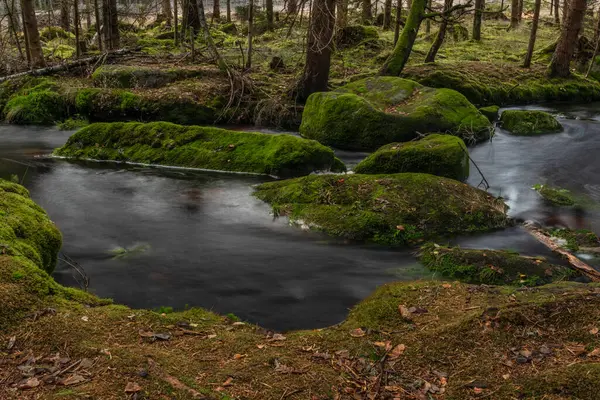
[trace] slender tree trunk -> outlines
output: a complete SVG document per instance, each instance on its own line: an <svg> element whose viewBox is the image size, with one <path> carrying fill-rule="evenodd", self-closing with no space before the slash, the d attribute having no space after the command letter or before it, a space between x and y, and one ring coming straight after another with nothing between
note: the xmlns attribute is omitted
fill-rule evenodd
<svg viewBox="0 0 600 400"><path fill-rule="evenodd" d="M18 28L18 18L16 18L15 13L16 13L15 0L11 0L11 5L8 4L8 0L4 0L5 6L7 11L7 15L9 19L8 24L9 22L9 32L13 37L14 42L17 47L21 60L24 60L23 52L19 38L17 34Z"/></svg>
<svg viewBox="0 0 600 400"><path fill-rule="evenodd" d="M162 0L162 10L165 17L166 23L166 27L169 28L173 25L172 24L173 16L171 6L171 1L169 0Z"/></svg>
<svg viewBox="0 0 600 400"><path fill-rule="evenodd" d="M476 41L481 41L481 29L482 17L485 5L485 0L475 0L475 9L474 13L473 26L472 39Z"/></svg>
<svg viewBox="0 0 600 400"><path fill-rule="evenodd" d="M511 3L511 20L510 29L515 29L518 27L519 23L519 0L512 0Z"/></svg>
<svg viewBox="0 0 600 400"><path fill-rule="evenodd" d="M92 9L91 0L86 0L86 29L89 30L91 25L92 25L92 13L93 13Z"/></svg>
<svg viewBox="0 0 600 400"><path fill-rule="evenodd" d="M298 85L298 99L303 101L307 99L309 95L313 93L327 90L330 67L332 48L332 40L335 24L335 0L314 0L313 9L311 15L309 35L307 41L306 62L302 77Z"/></svg>
<svg viewBox="0 0 600 400"><path fill-rule="evenodd" d="M562 8L563 25L564 25L567 19L567 16L569 12L569 0L563 0L563 10Z"/></svg>
<svg viewBox="0 0 600 400"><path fill-rule="evenodd" d="M370 23L372 20L372 8L371 0L361 0L362 6L362 21L365 25L366 24Z"/></svg>
<svg viewBox="0 0 600 400"><path fill-rule="evenodd" d="M119 48L120 42L118 22L117 0L103 0L103 20L104 42L106 50L114 50Z"/></svg>
<svg viewBox="0 0 600 400"><path fill-rule="evenodd" d="M231 22L231 0L226 0L226 20L228 23Z"/></svg>
<svg viewBox="0 0 600 400"><path fill-rule="evenodd" d="M388 31L391 27L392 6L392 0L385 0L384 3L384 10L383 29Z"/></svg>
<svg viewBox="0 0 600 400"><path fill-rule="evenodd" d="M528 48L524 62L523 66L526 68L529 68L531 64L531 61L535 45L536 38L539 20L540 11L541 5L541 0L536 0L534 7L534 13L531 30L529 43Z"/></svg>
<svg viewBox="0 0 600 400"><path fill-rule="evenodd" d="M347 26L348 12L348 0L338 0L337 3L337 8L336 21L337 29L342 29L346 27Z"/></svg>
<svg viewBox="0 0 600 400"><path fill-rule="evenodd" d="M27 64L31 69L32 67L32 61L30 48L30 44L28 35L28 31L25 26L25 16L23 12L23 8L21 6L21 16L23 27L23 31L25 47L25 51L27 60Z"/></svg>
<svg viewBox="0 0 600 400"><path fill-rule="evenodd" d="M185 10L185 29L193 28L195 32L199 31L200 27L199 18L199 9L198 2L203 0L186 0L186 4L187 6ZM181 34L184 38L185 41L185 34Z"/></svg>
<svg viewBox="0 0 600 400"><path fill-rule="evenodd" d="M102 37L100 11L98 0L94 0L95 23L96 25L96 33L98 45L98 50L101 51L103 50L102 41Z"/></svg>
<svg viewBox="0 0 600 400"><path fill-rule="evenodd" d="M522 17L524 5L524 0L519 0L518 14L518 18L519 24L522 20Z"/></svg>
<svg viewBox="0 0 600 400"><path fill-rule="evenodd" d="M587 0L572 0L566 19L564 20L563 27L560 38L550 64L549 73L550 77L568 77L570 74L570 63L574 53L578 37L582 24L587 4Z"/></svg>
<svg viewBox="0 0 600 400"><path fill-rule="evenodd" d="M594 41L597 42L600 38L600 7L597 14L597 18L594 33Z"/></svg>
<svg viewBox="0 0 600 400"><path fill-rule="evenodd" d="M550 14L548 15L552 16L553 14L554 4L554 0L550 0Z"/></svg>
<svg viewBox="0 0 600 400"><path fill-rule="evenodd" d="M265 3L266 16L267 28L268 32L273 30L273 0L266 0Z"/></svg>
<svg viewBox="0 0 600 400"><path fill-rule="evenodd" d="M555 22L556 24L560 24L559 9L559 0L554 0L554 12ZM566 0L562 0L564 1Z"/></svg>
<svg viewBox="0 0 600 400"><path fill-rule="evenodd" d="M173 6L174 12L174 42L175 46L178 46L179 42L179 33L178 12L178 0L174 0Z"/></svg>
<svg viewBox="0 0 600 400"><path fill-rule="evenodd" d="M398 40L400 32L401 19L402 9L402 1L404 0L397 0L396 15L395 29L394 36L394 46L395 46Z"/></svg>
<svg viewBox="0 0 600 400"><path fill-rule="evenodd" d="M290 14L296 14L298 10L298 5L297 0L288 0L287 5L287 13Z"/></svg>
<svg viewBox="0 0 600 400"><path fill-rule="evenodd" d="M381 75L386 75L399 76L408 60L410 55L422 21L425 12L426 0L413 0L405 25L392 53L385 63L381 71Z"/></svg>
<svg viewBox="0 0 600 400"><path fill-rule="evenodd" d="M427 19L426 21L425 32L428 36L430 34L431 30L431 23L430 19ZM432 0L428 0L427 3L427 7L430 8L431 8L432 2Z"/></svg>
<svg viewBox="0 0 600 400"><path fill-rule="evenodd" d="M65 31L69 31L70 29L70 1L68 0L60 0L60 20L61 28L65 30Z"/></svg>
<svg viewBox="0 0 600 400"><path fill-rule="evenodd" d="M445 18L443 18L440 24L439 30L437 35L425 59L425 63L434 62L436 57L437 53L444 41L447 29L448 24L448 20ZM444 8L444 12L447 12L451 8L453 4L453 0L445 0Z"/></svg>
<svg viewBox="0 0 600 400"><path fill-rule="evenodd" d="M220 19L220 0L213 0L213 9L212 18L217 20ZM198 0L201 1L203 0Z"/></svg>
<svg viewBox="0 0 600 400"><path fill-rule="evenodd" d="M39 34L33 0L21 0L21 5L23 17L23 24L27 42L28 53L30 57L30 64L32 68L40 68L45 67L45 63Z"/></svg>
<svg viewBox="0 0 600 400"><path fill-rule="evenodd" d="M254 15L253 17L254 11L254 0L249 0L248 9L248 45L246 65L246 69L251 69L252 65L253 41L253 25Z"/></svg>
<svg viewBox="0 0 600 400"><path fill-rule="evenodd" d="M73 18L75 38L76 48L76 54L77 58L81 57L81 50L80 29L79 3L79 0L73 0L74 10L74 18Z"/></svg>

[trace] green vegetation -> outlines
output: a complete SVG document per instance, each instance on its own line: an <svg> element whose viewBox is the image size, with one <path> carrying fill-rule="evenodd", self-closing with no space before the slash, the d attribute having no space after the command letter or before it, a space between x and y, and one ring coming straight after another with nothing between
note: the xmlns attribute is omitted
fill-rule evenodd
<svg viewBox="0 0 600 400"><path fill-rule="evenodd" d="M376 45L379 38L378 30L374 27L370 26L356 25L351 25L343 28L336 32L336 36L335 36L337 48L344 48L355 47L361 45Z"/></svg>
<svg viewBox="0 0 600 400"><path fill-rule="evenodd" d="M532 187L546 200L551 203L558 206L572 206L576 204L576 201L570 192L566 189L552 187L544 184L537 184Z"/></svg>
<svg viewBox="0 0 600 400"><path fill-rule="evenodd" d="M483 115L487 117L490 122L492 122L496 121L498 117L499 107L495 105L484 107L483 107L478 110L483 114Z"/></svg>
<svg viewBox="0 0 600 400"><path fill-rule="evenodd" d="M433 244L427 244L421 248L420 259L423 264L431 270L440 273L443 277L468 283L478 284L528 286L537 286L581 275L568 267L551 264L541 257L525 257L513 252L497 250L485 250L463 249L456 247L444 247Z"/></svg>
<svg viewBox="0 0 600 400"><path fill-rule="evenodd" d="M490 136L490 123L481 113L460 94L452 90L426 88L413 81L392 77L374 77L357 81L331 92L314 93L309 98L304 109L300 131L304 136L338 148L356 150L373 150L385 144L412 140L421 132L449 132L470 141L479 141Z"/></svg>
<svg viewBox="0 0 600 400"><path fill-rule="evenodd" d="M103 87L122 88L155 88L164 86L169 83L179 80L201 76L201 70L185 69L169 69L165 70L157 68L152 68L137 66L105 65L96 69L92 75L92 80L95 85Z"/></svg>
<svg viewBox="0 0 600 400"><path fill-rule="evenodd" d="M485 192L453 180L426 174L409 173L390 175L363 175L357 174L345 176L338 175L312 176L291 180L266 183L258 186L255 195L273 206L276 215L285 215L295 222L333 235L355 240L370 241L393 245L412 245L427 239L448 235L472 232L481 232L504 227L509 223L504 203Z"/></svg>
<svg viewBox="0 0 600 400"><path fill-rule="evenodd" d="M362 161L354 168L354 172L361 174L386 174L404 172L421 172L462 181L469 177L469 162L468 151L463 141L456 136L439 134L430 134L421 140L403 143L393 143L383 146Z"/></svg>
<svg viewBox="0 0 600 400"><path fill-rule="evenodd" d="M596 248L600 247L600 240L597 235L593 232L585 229L575 230L564 228L555 228L548 231L551 236L566 240L565 248L572 251L578 251L582 248Z"/></svg>
<svg viewBox="0 0 600 400"><path fill-rule="evenodd" d="M534 110L507 110L502 113L500 119L503 128L513 134L518 135L531 136L558 132L562 131L562 125L558 122L554 116L546 112Z"/></svg>
<svg viewBox="0 0 600 400"><path fill-rule="evenodd" d="M318 170L334 170L339 173L345 169L340 161L335 159L332 150L316 142L289 135L276 135L231 131L217 128L193 126L183 126L164 122L146 123L100 123L89 125L70 137L66 144L53 153L58 156L77 159L107 160L217 170L245 172L281 176L285 177L305 175Z"/></svg>

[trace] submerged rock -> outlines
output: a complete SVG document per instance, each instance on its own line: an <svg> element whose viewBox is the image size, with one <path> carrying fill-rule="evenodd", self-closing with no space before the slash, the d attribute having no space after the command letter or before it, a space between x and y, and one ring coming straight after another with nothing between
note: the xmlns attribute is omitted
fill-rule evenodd
<svg viewBox="0 0 600 400"><path fill-rule="evenodd" d="M571 278L580 277L579 273L568 267L552 264L541 257L528 257L522 256L517 253L503 250L487 250L463 249L456 247L445 247L432 244L427 244L421 248L420 261L431 270L439 273L444 277L469 283L495 285L504 284L522 286L536 286Z"/></svg>
<svg viewBox="0 0 600 400"><path fill-rule="evenodd" d="M386 145L380 148L357 165L354 172L364 174L374 174L408 172L422 172L463 181L469 176L469 161L468 152L462 139L451 135L431 134L420 140L403 143L394 143Z"/></svg>
<svg viewBox="0 0 600 400"><path fill-rule="evenodd" d="M461 93L448 89L434 89L423 86L413 81L395 77L374 77L357 81L331 92L321 92L312 94L308 99L303 114L300 132L304 136L341 149L360 150L374 150L387 143L408 141L417 137L419 132L448 132L472 141L478 141L489 137L491 127L489 122Z"/></svg>
<svg viewBox="0 0 600 400"><path fill-rule="evenodd" d="M532 187L546 200L551 203L555 205L562 206L572 206L576 204L576 202L570 191L566 189L557 188L553 187L543 184L537 184Z"/></svg>
<svg viewBox="0 0 600 400"><path fill-rule="evenodd" d="M484 231L505 227L509 222L506 213L507 207L502 201L483 191L451 179L418 173L403 173L390 175L321 175L268 183L258 186L254 195L271 204L275 215L285 215L297 223L338 237L396 245L410 245L426 239L448 235Z"/></svg>
<svg viewBox="0 0 600 400"><path fill-rule="evenodd" d="M536 135L560 132L562 129L562 125L558 122L554 116L546 112L535 110L506 110L501 115L500 120L502 123L502 127L511 133L517 135Z"/></svg>
<svg viewBox="0 0 600 400"><path fill-rule="evenodd" d="M58 156L80 159L109 160L217 170L245 172L274 175L285 177L306 175L314 171L329 170L340 172L345 170L343 163L335 158L332 150L316 142L289 135L273 135L260 133L240 132L210 127L184 126L163 122L147 123L131 123L100 123L89 125L71 136L65 145L53 153Z"/></svg>

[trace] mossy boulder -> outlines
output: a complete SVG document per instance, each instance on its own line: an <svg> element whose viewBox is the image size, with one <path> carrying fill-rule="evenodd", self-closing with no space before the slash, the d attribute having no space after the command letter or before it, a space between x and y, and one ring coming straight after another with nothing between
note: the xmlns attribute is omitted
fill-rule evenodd
<svg viewBox="0 0 600 400"><path fill-rule="evenodd" d="M489 137L490 123L464 96L453 90L427 88L413 81L395 77L373 77L356 81L334 91L314 93L308 98L303 114L300 131L303 136L337 148L353 150L374 150L383 145L393 142L404 142L416 138L420 132L448 132L472 141L478 141Z"/></svg>
<svg viewBox="0 0 600 400"><path fill-rule="evenodd" d="M190 126L183 126L165 122L146 123L98 123L87 126L71 136L65 145L54 152L56 156L79 159L109 160L216 170L244 172L288 177L308 174L314 171L325 170L344 171L343 163L335 158L332 150L316 142L289 135L274 135L259 133L240 132L210 127Z"/></svg>
<svg viewBox="0 0 600 400"><path fill-rule="evenodd" d="M267 183L258 186L254 195L272 205L275 214L288 216L293 222L343 238L395 245L411 245L426 239L448 235L486 231L506 226L509 222L506 213L507 206L500 200L480 190L451 179L418 173L402 173L390 175L329 175L311 176L290 180Z"/></svg>
<svg viewBox="0 0 600 400"><path fill-rule="evenodd" d="M367 44L376 42L379 38L378 29L372 26L356 25L350 25L338 30L335 37L336 45L341 48L355 47L361 44Z"/></svg>
<svg viewBox="0 0 600 400"><path fill-rule="evenodd" d="M497 120L500 107L495 105L491 105L493 106L490 106L479 108L479 110L483 115L487 117L490 122L493 122Z"/></svg>
<svg viewBox="0 0 600 400"><path fill-rule="evenodd" d="M550 263L542 257L526 257L514 252L501 250L489 250L463 249L456 247L446 247L433 244L427 244L421 248L420 261L431 270L446 278L474 284L530 286L537 286L581 275L570 268Z"/></svg>
<svg viewBox="0 0 600 400"><path fill-rule="evenodd" d="M177 80L200 76L201 72L199 70L183 69L165 69L151 68L139 66L105 65L96 69L92 75L92 79L95 85L103 87L120 88L154 88L161 87L169 83Z"/></svg>
<svg viewBox="0 0 600 400"><path fill-rule="evenodd" d="M7 123L22 124L50 125L65 118L67 114L67 105L63 97L57 91L57 86L53 81L44 79L27 80L22 87L9 94L2 112Z"/></svg>
<svg viewBox="0 0 600 400"><path fill-rule="evenodd" d="M403 172L421 172L463 181L469 176L469 161L468 152L463 140L455 136L440 134L431 134L420 140L402 143L393 143L385 145L362 161L355 167L354 172L362 174L387 174Z"/></svg>
<svg viewBox="0 0 600 400"><path fill-rule="evenodd" d="M532 187L548 202L558 206L572 206L576 204L576 201L569 190L550 186L543 184L537 184Z"/></svg>
<svg viewBox="0 0 600 400"><path fill-rule="evenodd" d="M238 30L236 24L232 22L227 23L223 24L219 27L219 30L230 35L236 35L238 34Z"/></svg>
<svg viewBox="0 0 600 400"><path fill-rule="evenodd" d="M555 117L548 113L543 111L533 110L507 110L502 113L500 119L503 128L513 134L518 135L530 136L550 133L554 133L562 131L562 125L557 121Z"/></svg>

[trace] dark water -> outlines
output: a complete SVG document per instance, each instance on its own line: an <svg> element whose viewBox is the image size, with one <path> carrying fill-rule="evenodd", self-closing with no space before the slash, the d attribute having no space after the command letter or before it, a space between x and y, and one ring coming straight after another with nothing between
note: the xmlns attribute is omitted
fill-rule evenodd
<svg viewBox="0 0 600 400"><path fill-rule="evenodd" d="M146 308L200 306L222 313L232 312L246 320L279 330L322 327L342 321L350 307L370 294L376 286L389 281L414 279L428 275L409 252L346 243L288 226L283 219L273 220L268 206L251 196L252 185L269 180L265 177L183 171L96 163L75 163L39 157L62 145L71 134L50 129L0 125L0 177L7 178L14 174L23 180L35 200L45 208L63 233L63 251L83 266L91 281L90 291L130 306ZM531 186L539 182L564 187L593 201L600 199L600 104L549 109L562 112L563 133L539 137L514 137L498 129L493 141L471 149L471 155L491 185L490 191L505 198L514 217L556 225L591 228L600 232L600 213L594 206L582 216L547 206ZM472 248L508 248L532 255L550 255L547 250L519 227L489 234L455 239L453 243ZM61 283L75 285L72 269L59 265L54 277ZM351 167L367 154L335 151ZM482 178L473 167L469 183L477 187ZM111 251L120 248L129 249L118 258Z"/></svg>

